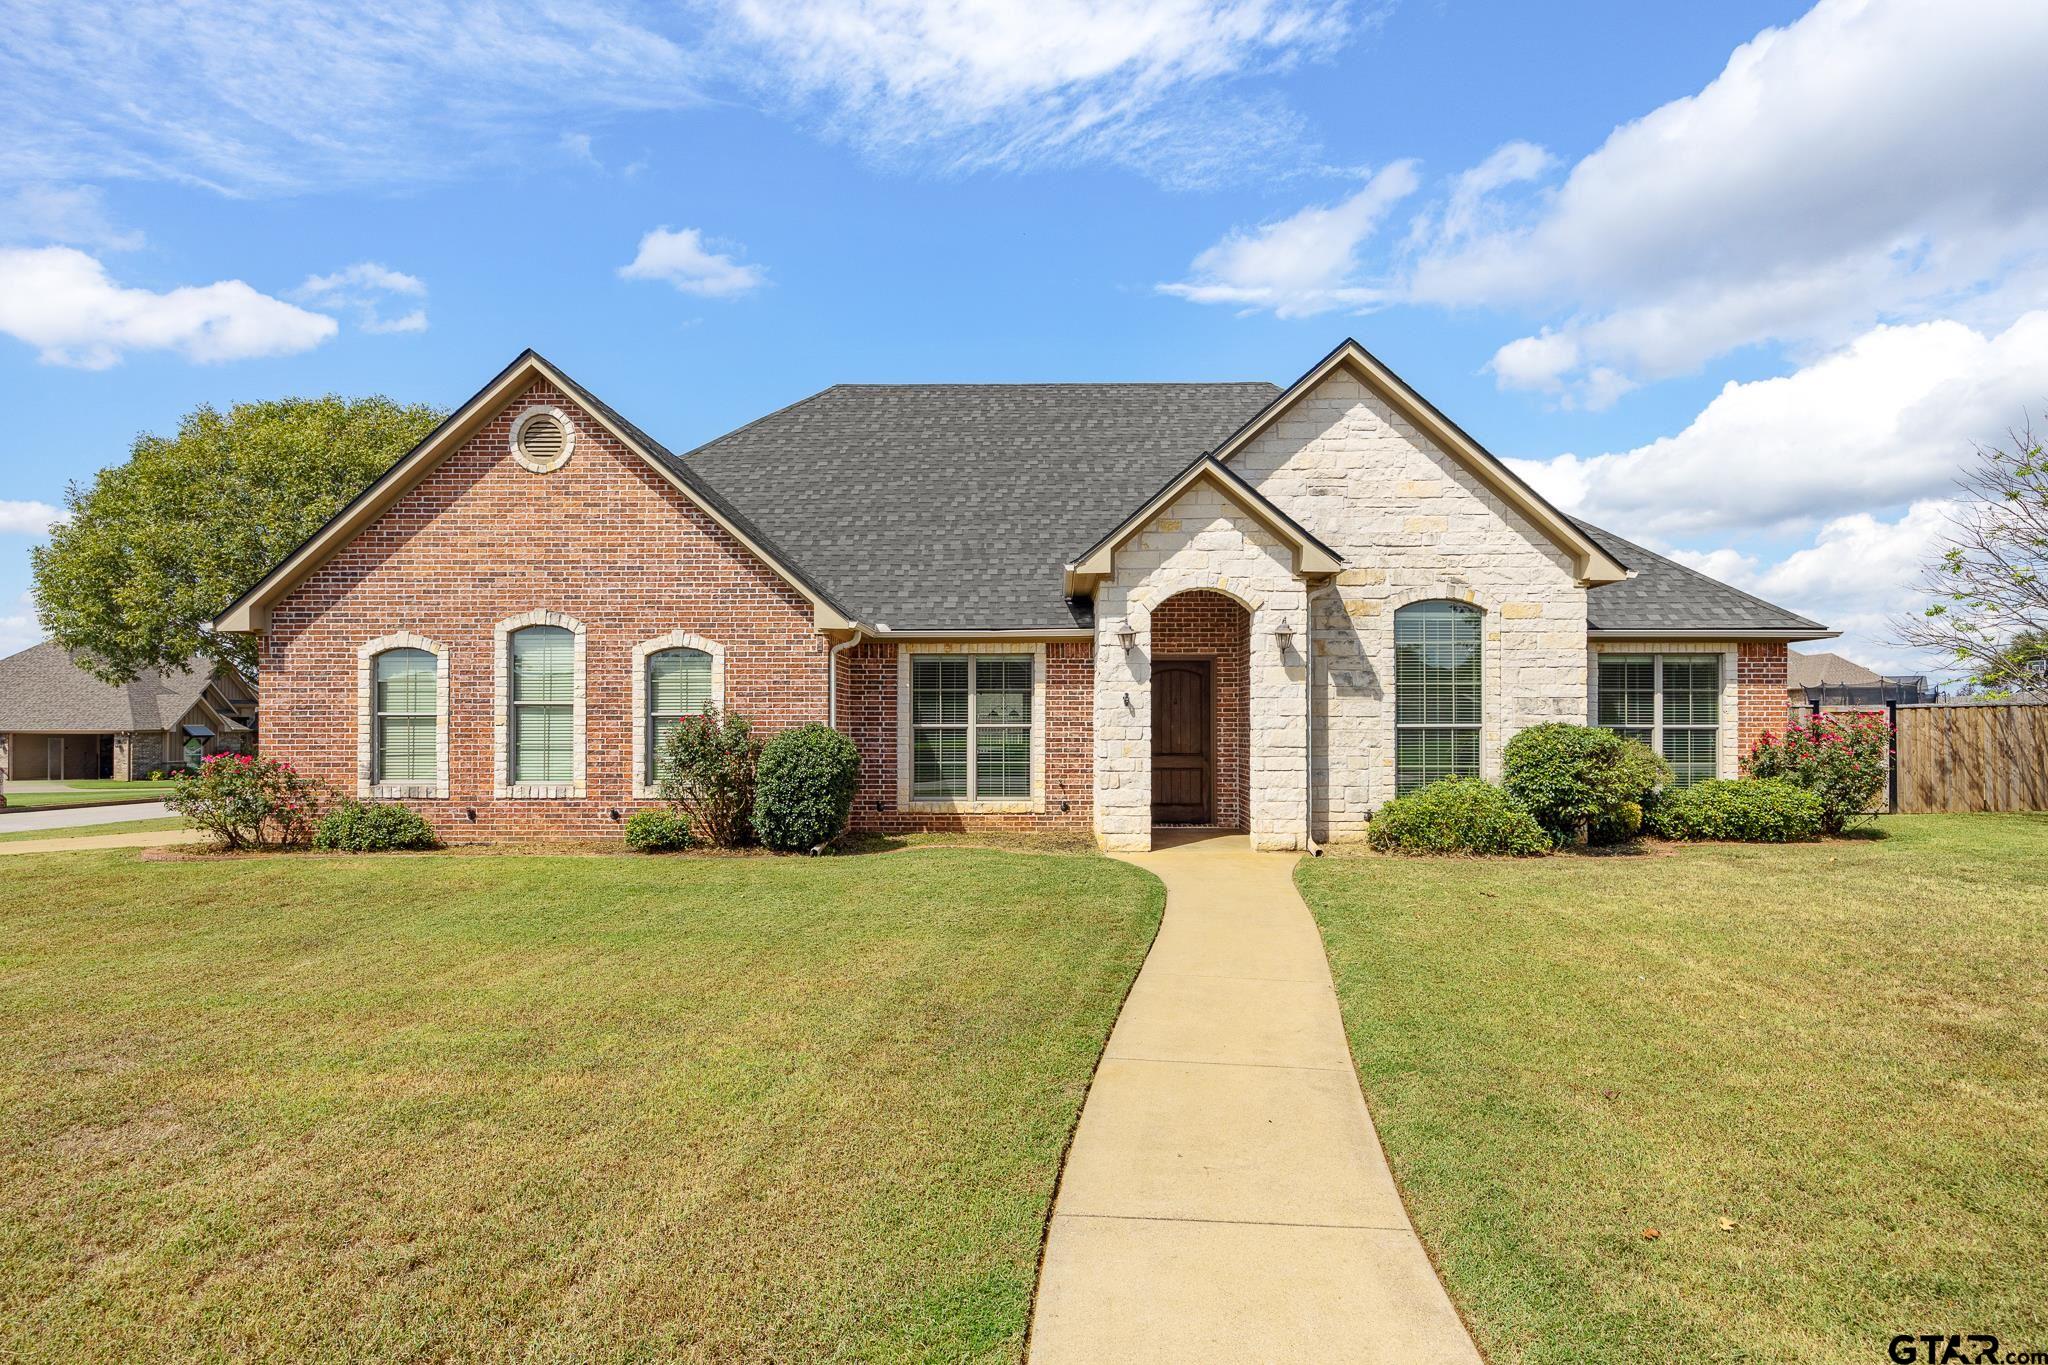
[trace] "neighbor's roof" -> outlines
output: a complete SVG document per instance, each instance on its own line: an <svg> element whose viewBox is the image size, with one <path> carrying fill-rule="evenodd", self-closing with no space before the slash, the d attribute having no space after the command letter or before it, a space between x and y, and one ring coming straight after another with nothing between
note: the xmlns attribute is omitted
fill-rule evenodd
<svg viewBox="0 0 2048 1365"><path fill-rule="evenodd" d="M855 619L897 630L1070 628L1090 625L1086 602L1072 605L1064 595L1062 568L1270 403L1280 390L1267 383L836 385L700 447L680 458L821 582Z"/></svg>
<svg viewBox="0 0 2048 1365"><path fill-rule="evenodd" d="M213 663L196 654L188 663L192 671L161 676L149 672L123 687L107 684L76 665L67 652L53 642L45 642L0 660L0 731L124 732L172 729L192 707L213 677Z"/></svg>
<svg viewBox="0 0 2048 1365"><path fill-rule="evenodd" d="M1767 633L1783 637L1815 638L1832 634L1824 626L1721 582L1580 520L1577 524L1613 556L1636 572L1629 579L1588 589L1588 631L1613 635L1666 635L1675 632L1704 635L1715 632Z"/></svg>
<svg viewBox="0 0 2048 1365"><path fill-rule="evenodd" d="M1789 655L1787 684L1792 689L1827 686L1877 686L1885 683L1883 676L1858 663L1832 652L1803 653L1793 650Z"/></svg>

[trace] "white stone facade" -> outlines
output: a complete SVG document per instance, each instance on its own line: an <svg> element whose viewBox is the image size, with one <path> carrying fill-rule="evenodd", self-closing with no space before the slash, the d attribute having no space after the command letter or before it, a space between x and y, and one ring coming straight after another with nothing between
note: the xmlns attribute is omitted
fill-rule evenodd
<svg viewBox="0 0 2048 1365"><path fill-rule="evenodd" d="M1502 745L1518 730L1547 721L1583 722L1588 712L1587 600L1570 555L1348 371L1338 369L1228 459L1231 470L1339 555L1345 567L1336 577L1313 585L1295 573L1290 551L1214 483L1199 483L1116 551L1113 574L1097 589L1096 818L1100 842L1111 848L1145 848L1150 840L1150 700L1146 664L1148 611L1177 591L1202 588L1224 591L1251 608L1251 835L1258 848L1300 848L1309 796L1305 648L1315 651L1313 837L1332 842L1362 837L1370 813L1394 795L1394 612L1409 603L1451 598L1483 609L1482 773L1497 779ZM1128 658L1115 637L1127 618L1139 636ZM1295 632L1284 657L1273 634L1283 618Z"/></svg>
<svg viewBox="0 0 2048 1365"><path fill-rule="evenodd" d="M1194 483L1116 551L1114 573L1096 589L1095 815L1097 838L1108 849L1149 849L1151 834L1151 758L1150 617L1153 609L1179 592L1205 589L1223 593L1249 609L1250 835L1255 848L1300 849L1306 804L1305 681L1305 585L1294 572L1290 550L1211 481ZM1137 636L1129 651L1117 641L1119 627L1127 621ZM1284 623L1292 635L1283 649L1275 630Z"/></svg>

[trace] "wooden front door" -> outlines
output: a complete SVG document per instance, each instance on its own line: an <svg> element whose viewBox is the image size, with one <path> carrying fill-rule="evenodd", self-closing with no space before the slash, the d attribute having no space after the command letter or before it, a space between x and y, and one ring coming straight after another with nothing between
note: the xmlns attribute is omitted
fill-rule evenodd
<svg viewBox="0 0 2048 1365"><path fill-rule="evenodd" d="M1207 660L1163 660L1154 662L1152 681L1153 712L1152 743L1152 818L1155 824L1207 824L1213 820L1213 762L1212 663Z"/></svg>

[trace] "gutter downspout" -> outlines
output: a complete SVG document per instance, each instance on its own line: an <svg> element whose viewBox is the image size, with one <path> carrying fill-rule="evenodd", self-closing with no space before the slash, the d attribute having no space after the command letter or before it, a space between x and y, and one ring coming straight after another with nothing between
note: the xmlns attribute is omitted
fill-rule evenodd
<svg viewBox="0 0 2048 1365"><path fill-rule="evenodd" d="M1315 682L1314 587L1305 591L1304 656L1305 690L1304 719L1305 754L1304 793L1304 848L1309 857L1321 857L1323 852L1314 839L1314 729L1313 725Z"/></svg>
<svg viewBox="0 0 2048 1365"><path fill-rule="evenodd" d="M828 727L837 730L837 665L840 654L865 640L865 629L856 625L849 639L828 649Z"/></svg>

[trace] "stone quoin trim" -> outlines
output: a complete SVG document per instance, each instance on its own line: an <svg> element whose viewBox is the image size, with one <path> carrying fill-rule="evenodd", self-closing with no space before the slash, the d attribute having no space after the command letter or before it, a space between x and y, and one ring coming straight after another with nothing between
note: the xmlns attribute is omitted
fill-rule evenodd
<svg viewBox="0 0 2048 1365"><path fill-rule="evenodd" d="M512 424L509 436L510 451L514 459L522 468L537 474L551 473L566 465L575 450L575 425L561 408L550 406L536 406L521 412ZM532 457L524 448L522 438L527 427L535 420L542 417L552 418L562 432L563 442L560 452L552 458L543 460Z"/></svg>
<svg viewBox="0 0 2048 1365"><path fill-rule="evenodd" d="M897 722L896 809L909 812L967 814L1042 814L1046 811L1045 776L1047 658L1045 643L982 642L901 643L897 652ZM959 799L913 798L912 711L912 658L922 655L1028 655L1032 661L1030 796L1025 800L976 799L972 777L973 745L969 745L970 777L967 796Z"/></svg>
<svg viewBox="0 0 2048 1365"><path fill-rule="evenodd" d="M357 650L357 797L364 799L446 799L449 791L449 653L447 645L416 634L400 632L367 640ZM433 655L436 661L436 777L432 784L374 782L375 723L373 669L376 656L395 649L416 649Z"/></svg>
<svg viewBox="0 0 2048 1365"><path fill-rule="evenodd" d="M494 796L501 799L563 800L584 798L587 793L586 662L586 632L582 621L563 613L542 609L499 621L494 628L494 701L493 734ZM511 636L528 626L555 626L573 632L572 779L568 784L509 784L511 683L510 668Z"/></svg>
<svg viewBox="0 0 2048 1365"><path fill-rule="evenodd" d="M722 713L725 709L725 651L720 643L683 630L677 630L636 644L632 654L632 788L635 799L658 799L661 795L653 773L647 771L647 662L651 656L672 649L693 649L708 655L711 662L710 705Z"/></svg>

